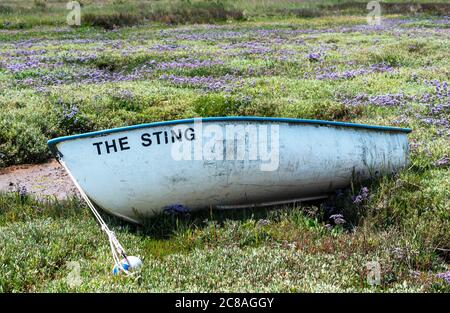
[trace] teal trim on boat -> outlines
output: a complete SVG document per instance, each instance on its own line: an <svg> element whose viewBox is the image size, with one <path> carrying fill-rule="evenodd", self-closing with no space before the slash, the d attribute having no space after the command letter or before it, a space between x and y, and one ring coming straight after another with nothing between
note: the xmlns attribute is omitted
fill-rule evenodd
<svg viewBox="0 0 450 313"><path fill-rule="evenodd" d="M243 116L237 116L233 117L217 117L195 118L176 120L157 122L134 125L103 130L55 138L48 141L47 144L53 152L55 145L63 141L109 134L119 132L144 128L180 124L192 123L197 120L201 120L203 122L213 122L236 121L276 122L285 123L297 123L318 125L331 126L345 127L360 128L364 129L385 131L409 133L413 130L406 128L393 127L385 126L380 126L363 124L318 120L301 119L293 118L265 117Z"/></svg>

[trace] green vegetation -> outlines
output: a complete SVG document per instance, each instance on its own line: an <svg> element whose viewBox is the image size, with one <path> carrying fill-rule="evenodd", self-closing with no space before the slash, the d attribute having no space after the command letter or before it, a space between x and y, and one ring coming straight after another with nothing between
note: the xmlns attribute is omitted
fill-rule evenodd
<svg viewBox="0 0 450 313"><path fill-rule="evenodd" d="M279 17L303 17L307 18L332 15L367 14L367 0L326 0L322 1L308 0L250 0L246 1L226 0L85 0L79 0L83 13L83 25L98 26L110 29L115 26L129 26L143 24L149 21L173 24L223 22L227 20L249 20ZM11 29L20 29L29 28L37 25L44 26L63 26L66 21L67 10L66 5L69 1L63 0L4 0L0 6L0 28ZM417 14L448 15L450 5L444 0L418 0L414 1L400 0L386 0L382 2L383 14Z"/></svg>
<svg viewBox="0 0 450 313"><path fill-rule="evenodd" d="M107 221L132 254L142 256L145 265L136 277L115 277L111 275L112 266L106 239L85 207L77 199L60 202L39 202L27 196L5 194L0 196L0 238L3 246L0 258L3 274L0 279L0 290L4 292L15 291L151 291L155 292L190 291L281 291L289 292L310 291L330 292L357 291L375 292L384 291L448 291L448 285L431 272L445 270L445 266L424 235L449 234L448 230L429 229L430 221L419 221L415 228L407 225L399 227L385 224L381 214L376 213L356 228L349 229L345 226L324 227L322 210L317 206L290 207L268 210L263 209L253 210L201 212L180 216L161 215L138 227L107 216ZM382 279L381 286L370 286L367 281L367 262L380 262ZM71 270L68 262L79 262L82 282L80 286L70 286L67 280ZM413 218L408 218L413 212L394 212L393 217L401 218L408 224L418 222ZM366 204L368 208L377 202L378 194ZM387 182L381 184L381 190L391 187Z"/></svg>
<svg viewBox="0 0 450 313"><path fill-rule="evenodd" d="M450 39L448 18L426 15L437 10L420 15L383 15L382 25L375 27L367 25L364 8L351 6L344 1L325 1L319 5L312 1L267 1L256 9L254 2L216 1L150 1L145 3L117 1L100 9L100 1L83 1L83 15L88 23L74 29L64 26L66 11L61 1L4 1L0 6L0 87L0 167L16 164L41 162L51 158L45 140L59 136L139 123L200 116L260 115L335 120L413 128L410 136L411 162L408 168L394 176L357 184L335 195L327 202L278 209L200 212L185 216L160 216L139 227L106 217L130 254L144 258L144 269L135 278L112 277L108 244L86 207L78 199L58 202L33 199L24 192L0 194L0 291L389 291L449 292L449 285L435 274L448 271L450 240L449 117ZM70 288L66 280L69 261L80 262L82 285ZM368 286L366 263L377 260L381 267L381 286ZM341 6L340 16L327 16L322 6ZM334 214L343 214L344 224L332 222ZM369 190L360 200L354 201L364 186Z"/></svg>

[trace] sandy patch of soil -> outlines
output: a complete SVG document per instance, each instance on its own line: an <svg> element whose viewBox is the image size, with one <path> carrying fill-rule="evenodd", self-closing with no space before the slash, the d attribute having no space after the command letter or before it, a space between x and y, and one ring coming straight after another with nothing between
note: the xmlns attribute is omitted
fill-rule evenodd
<svg viewBox="0 0 450 313"><path fill-rule="evenodd" d="M78 194L77 190L70 178L60 164L57 161L53 160L43 164L21 165L0 169L0 191L5 192L16 192L20 188L25 187L27 192L42 199L49 198L53 198L62 199L73 196Z"/></svg>

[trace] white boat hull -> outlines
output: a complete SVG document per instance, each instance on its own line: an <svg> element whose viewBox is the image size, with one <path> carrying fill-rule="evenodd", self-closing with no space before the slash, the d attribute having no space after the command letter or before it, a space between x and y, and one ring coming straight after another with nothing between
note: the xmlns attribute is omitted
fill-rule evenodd
<svg viewBox="0 0 450 313"><path fill-rule="evenodd" d="M408 151L407 130L381 127L352 127L352 124L281 119L247 118L211 118L202 120L201 127L193 120L173 121L169 123L156 123L55 139L49 142L50 149L63 161L90 199L106 211L133 222L139 222L142 218L159 212L172 205L179 205L192 210L213 207L251 206L295 199L323 197L336 189L348 186L355 175L364 179L375 175L396 172L408 163ZM275 152L270 158L261 156L261 142L268 145L266 151L278 149L278 157ZM230 137L226 132L234 127L244 131L242 136ZM249 145L256 138L259 148ZM215 135L211 130L224 133L222 137ZM259 133L255 138L250 132L255 130ZM230 153L232 145L235 150ZM238 156L240 150L244 155ZM203 150L198 153L199 146Z"/></svg>

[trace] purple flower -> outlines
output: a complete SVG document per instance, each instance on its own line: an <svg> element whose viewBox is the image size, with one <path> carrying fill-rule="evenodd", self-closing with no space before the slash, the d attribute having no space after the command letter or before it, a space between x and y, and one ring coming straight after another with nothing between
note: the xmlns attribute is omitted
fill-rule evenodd
<svg viewBox="0 0 450 313"><path fill-rule="evenodd" d="M404 258L405 254L403 250L399 247L396 247L392 249L392 253L397 259L401 259Z"/></svg>
<svg viewBox="0 0 450 313"><path fill-rule="evenodd" d="M398 93L396 94L388 94L371 96L366 94L359 94L351 98L344 98L343 102L346 105L353 106L357 106L366 104L378 106L382 107L395 106L404 106L407 102L412 100L412 97L405 95L402 93Z"/></svg>
<svg viewBox="0 0 450 313"><path fill-rule="evenodd" d="M64 119L69 120L73 119L77 114L78 114L79 110L76 106L73 106L69 111L64 114Z"/></svg>
<svg viewBox="0 0 450 313"><path fill-rule="evenodd" d="M450 88L446 82L441 82L437 80L431 81L425 81L425 85L426 84L431 87L434 87L434 90L430 93L425 93L420 100L420 102L429 105L439 106L439 109L436 111L440 113L444 109L448 110L450 103ZM436 109L436 107L433 108Z"/></svg>
<svg viewBox="0 0 450 313"><path fill-rule="evenodd" d="M230 75L226 75L222 77L218 78L213 77L209 76L200 76L190 77L178 76L171 74L164 74L160 76L160 79L168 81L175 85L191 87L195 87L202 88L209 91L228 91L232 88L231 84L235 81L234 77Z"/></svg>
<svg viewBox="0 0 450 313"><path fill-rule="evenodd" d="M163 212L167 214L173 215L182 214L187 214L191 211L189 209L180 204L173 204L164 208Z"/></svg>
<svg viewBox="0 0 450 313"><path fill-rule="evenodd" d="M316 62L320 61L323 57L323 54L319 52L315 52L317 53L311 53L307 54L306 58L311 62Z"/></svg>
<svg viewBox="0 0 450 313"><path fill-rule="evenodd" d="M377 64L373 64L368 68L359 68L346 70L342 72L337 72L329 71L337 67L328 67L324 72L320 72L316 75L316 79L321 80L326 80L324 79L333 80L350 79L354 78L358 76L366 75L374 73L379 73L390 72L393 70L392 67L384 63Z"/></svg>
<svg viewBox="0 0 450 313"><path fill-rule="evenodd" d="M63 57L63 60L68 63L87 63L96 59L97 59L98 56L96 54L90 53L80 53L80 54L72 56L67 56Z"/></svg>
<svg viewBox="0 0 450 313"><path fill-rule="evenodd" d="M334 214L330 216L329 219L332 220L335 225L339 225L347 223L346 222L342 214Z"/></svg>
<svg viewBox="0 0 450 313"><path fill-rule="evenodd" d="M182 59L178 61L163 62L158 64L156 68L161 70L176 69L194 69L198 68L209 67L217 65L222 65L224 61L216 60L207 60L187 59Z"/></svg>
<svg viewBox="0 0 450 313"><path fill-rule="evenodd" d="M27 196L28 192L26 187L24 186L18 186L17 190L19 197L23 199L23 198Z"/></svg>
<svg viewBox="0 0 450 313"><path fill-rule="evenodd" d="M28 60L23 62L3 64L2 66L4 67L11 72L14 73L22 72L27 70L34 69L41 67L42 67L46 66L34 59L30 59Z"/></svg>
<svg viewBox="0 0 450 313"><path fill-rule="evenodd" d="M129 100L134 98L134 96L132 92L128 90L120 90L119 93L118 98L124 100Z"/></svg>
<svg viewBox="0 0 450 313"><path fill-rule="evenodd" d="M440 273L435 276L442 279L447 283L450 284L450 271L445 272L441 273Z"/></svg>
<svg viewBox="0 0 450 313"><path fill-rule="evenodd" d="M450 164L450 159L446 154L445 156L435 162L435 165L438 167L444 167L448 166L449 162Z"/></svg>
<svg viewBox="0 0 450 313"><path fill-rule="evenodd" d="M174 51L179 49L182 50L187 48L187 46L180 45L176 44L156 44L149 49L157 51L162 52Z"/></svg>
<svg viewBox="0 0 450 313"><path fill-rule="evenodd" d="M369 190L367 187L363 187L360 191L358 195L353 197L352 198L354 204L360 204L362 203L369 198Z"/></svg>

